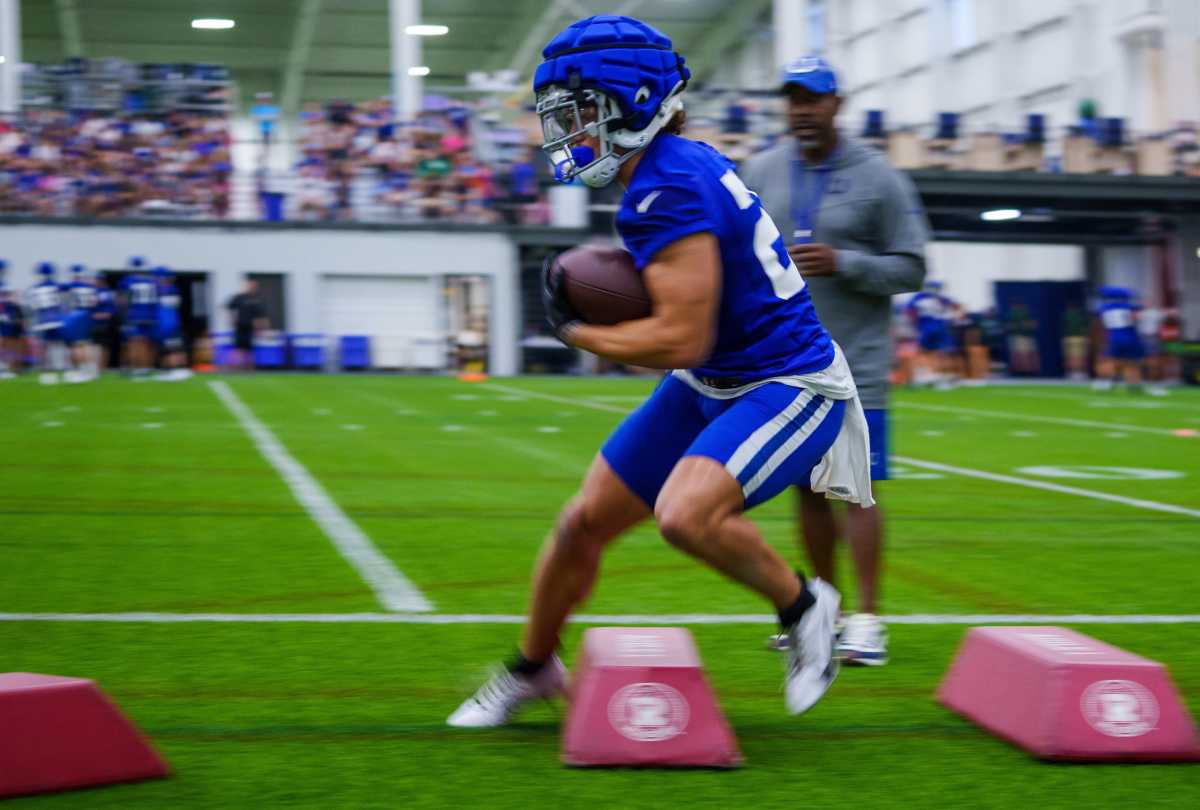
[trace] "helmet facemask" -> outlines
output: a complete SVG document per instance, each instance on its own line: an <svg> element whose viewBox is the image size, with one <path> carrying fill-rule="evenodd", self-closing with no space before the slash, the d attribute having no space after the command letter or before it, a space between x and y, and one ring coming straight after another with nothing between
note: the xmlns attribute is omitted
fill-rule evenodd
<svg viewBox="0 0 1200 810"><path fill-rule="evenodd" d="M550 85L537 92L537 113L541 121L544 141L543 148L554 167L555 179L567 184L577 177L585 184L594 188L606 187L615 179L621 165L646 146L658 132L682 106L681 92L683 87L682 81L663 103L658 113L647 127L636 132L626 128L626 120L616 100L601 91L589 88L568 89L557 85ZM599 152L586 142L589 137L597 143Z"/></svg>

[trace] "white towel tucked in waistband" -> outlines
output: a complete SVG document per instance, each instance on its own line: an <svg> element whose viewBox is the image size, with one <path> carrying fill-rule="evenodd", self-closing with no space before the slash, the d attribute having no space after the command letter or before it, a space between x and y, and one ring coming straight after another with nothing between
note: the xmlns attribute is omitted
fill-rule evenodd
<svg viewBox="0 0 1200 810"><path fill-rule="evenodd" d="M828 498L843 500L869 507L875 503L871 491L870 464L871 452L868 426L852 375L841 348L834 342L835 356L830 365L821 371L808 374L769 378L731 389L718 389L703 384L688 370L675 370L672 374L703 395L717 399L732 399L767 383L779 383L809 390L827 398L847 401L841 429L833 444L812 471L810 485L812 491L825 493ZM879 452L886 452L886 448L879 448Z"/></svg>

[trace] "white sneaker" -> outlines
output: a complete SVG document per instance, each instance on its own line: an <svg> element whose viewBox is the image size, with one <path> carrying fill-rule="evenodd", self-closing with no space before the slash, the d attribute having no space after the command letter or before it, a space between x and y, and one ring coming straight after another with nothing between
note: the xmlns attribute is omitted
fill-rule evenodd
<svg viewBox="0 0 1200 810"><path fill-rule="evenodd" d="M0 380L7 380L16 379L17 375L9 370L0 371Z"/></svg>
<svg viewBox="0 0 1200 810"><path fill-rule="evenodd" d="M1159 397L1163 397L1168 396L1168 392L1165 387L1157 385L1147 385L1145 388L1145 392L1149 395Z"/></svg>
<svg viewBox="0 0 1200 810"><path fill-rule="evenodd" d="M464 728L487 728L505 725L521 706L533 700L548 699L565 691L566 669L556 654L538 674L531 678L524 678L501 668L470 698L463 703L446 721L449 726Z"/></svg>
<svg viewBox="0 0 1200 810"><path fill-rule="evenodd" d="M837 644L837 655L845 665L882 666L888 662L886 627L875 614L857 613L850 616L846 621L845 630Z"/></svg>
<svg viewBox="0 0 1200 810"><path fill-rule="evenodd" d="M817 577L806 583L816 601L796 624L789 628L788 668L785 678L785 695L787 708L791 714L800 714L811 708L826 692L837 675L838 663L834 655L835 628L840 602L840 595L832 586Z"/></svg>
<svg viewBox="0 0 1200 810"><path fill-rule="evenodd" d="M769 636L766 643L766 649L770 651L779 652L785 652L789 649L790 645L789 637L787 633L777 633ZM840 613L835 623L835 642L839 640L845 628L845 616Z"/></svg>
<svg viewBox="0 0 1200 810"><path fill-rule="evenodd" d="M44 372L39 374L39 383L43 385L55 385L59 383L59 378L58 374L51 372Z"/></svg>

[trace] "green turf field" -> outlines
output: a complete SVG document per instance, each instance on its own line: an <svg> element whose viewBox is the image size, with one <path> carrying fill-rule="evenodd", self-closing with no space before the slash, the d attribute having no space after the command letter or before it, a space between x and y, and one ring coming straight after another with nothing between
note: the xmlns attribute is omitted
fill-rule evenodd
<svg viewBox="0 0 1200 810"><path fill-rule="evenodd" d="M564 769L557 761L559 707L537 707L506 730L465 733L442 724L493 661L508 654L519 630L515 623L380 623L380 597L334 546L204 378L180 384L135 384L112 378L87 386L40 387L29 378L0 386L0 669L94 677L155 741L177 771L172 780L13 801L11 807L529 807L533 802L608 807L727 806L1079 807L1200 806L1200 768L1192 766L1067 766L1038 763L936 705L931 696L968 623L992 616L1094 616L1113 623L1060 622L1168 664L1193 713L1200 712L1200 439L1175 433L1200 430L1200 389L1178 390L1165 399L1060 386L898 392L893 413L895 477L877 492L890 520L884 608L893 616L931 615L932 624L891 624L893 663L880 670L845 670L822 704L798 719L784 713L779 657L762 649L769 623L704 625L691 628L747 761L738 772L581 771ZM439 615L521 613L529 570L542 537L608 431L653 385L647 380L533 378L466 383L444 378L262 376L224 379L234 394ZM767 614L767 606L666 546L648 526L632 533L611 552L587 614ZM753 513L771 541L796 558L790 503L783 497ZM355 621L315 623L313 615L373 614ZM1191 617L1189 624L1138 624L1148 616ZM161 622L200 613L206 621Z"/></svg>

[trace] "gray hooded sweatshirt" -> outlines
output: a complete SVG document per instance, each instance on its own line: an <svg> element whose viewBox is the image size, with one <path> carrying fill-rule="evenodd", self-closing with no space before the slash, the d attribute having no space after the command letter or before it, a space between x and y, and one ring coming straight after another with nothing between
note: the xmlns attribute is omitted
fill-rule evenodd
<svg viewBox="0 0 1200 810"><path fill-rule="evenodd" d="M797 145L791 137L782 138L779 144L746 160L738 175L755 192L790 246L795 241L791 183L795 171L799 176L804 201L817 200L817 183L825 186L814 219L811 241L830 245L836 252L836 275L805 279L821 321L846 354L864 408L885 408L892 353L890 334L891 295L920 290L926 273L924 251L929 227L919 199L909 178L890 166L880 152L858 141L839 135L839 145L826 165L797 172L792 160L800 160Z"/></svg>

